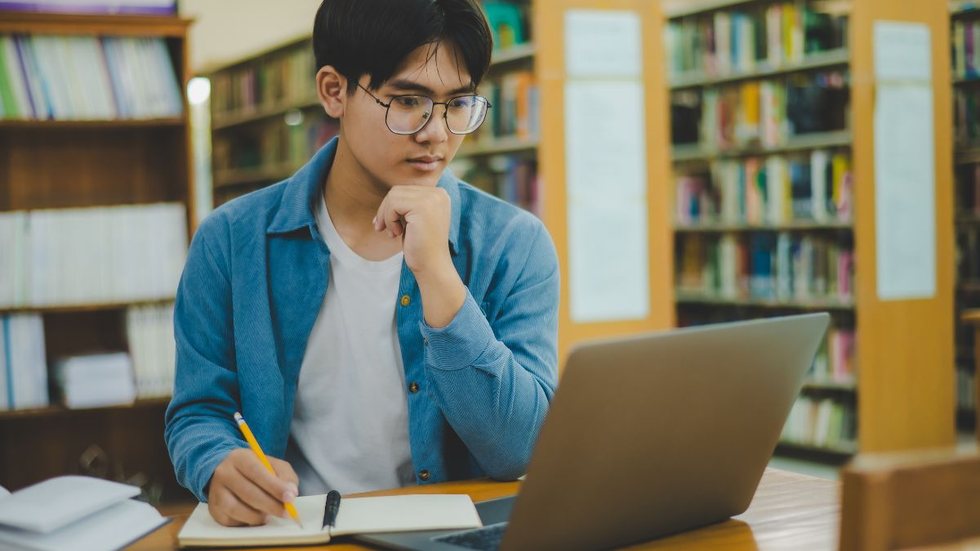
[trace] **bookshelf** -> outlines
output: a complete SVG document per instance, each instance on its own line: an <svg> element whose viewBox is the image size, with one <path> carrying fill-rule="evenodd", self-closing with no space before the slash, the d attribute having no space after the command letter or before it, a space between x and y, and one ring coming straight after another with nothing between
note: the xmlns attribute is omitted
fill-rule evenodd
<svg viewBox="0 0 980 551"><path fill-rule="evenodd" d="M338 130L337 121L327 117L315 95L315 70L310 36L305 36L207 72L212 84L211 107L213 198L216 206L236 197L287 178L302 166L320 146L334 136Z"/></svg>
<svg viewBox="0 0 980 551"><path fill-rule="evenodd" d="M73 410L61 405L55 364L63 357L102 352L147 353L144 328L134 331L132 322L147 311L159 315L156 329L165 328L175 289L161 274L166 271L179 273L194 213L189 127L184 89L187 78L187 20L167 16L86 15L4 12L0 18L0 48L15 53L4 60L23 63L25 48L33 48L38 65L23 71L48 86L48 110L41 110L41 99L30 95L31 104L12 104L10 73L0 76L0 99L7 101L0 122L0 257L0 324L32 323L31 341L41 347L28 365L15 355L19 340L7 338L7 358L41 378L43 399L30 407L8 403L16 392L5 384L0 415L0 483L12 491L58 474L90 474L138 484L151 501L186 499L189 495L177 485L163 439L163 416L168 401L165 380L157 380L154 398L140 389L142 397L127 405ZM56 61L86 69L103 58L106 78L101 89L74 70L52 74L44 67ZM6 362L0 362L8 382L28 371L14 371ZM160 220L154 216L168 216L169 226L139 230ZM172 262L165 270L152 259L165 257ZM162 358L168 341L157 334L153 343L162 343ZM153 288L140 277L158 280Z"/></svg>
<svg viewBox="0 0 980 551"><path fill-rule="evenodd" d="M952 378L942 362L952 358L952 226L950 167L935 167L937 291L932 299L887 301L877 298L876 248L873 26L875 19L924 23L931 30L936 159L952 158L951 142L945 138L950 91L942 86L949 74L949 20L945 5L924 0L896 3L880 0L843 1L715 0L663 0L671 115L671 231L674 240L675 306L679 325L826 310L832 314L832 328L785 429L778 453L840 463L855 453L952 444L954 437ZM957 150L957 163L970 161L970 149ZM973 217L960 213L957 225L968 225Z"/></svg>
<svg viewBox="0 0 980 551"><path fill-rule="evenodd" d="M978 119L977 106L980 101L980 65L973 35L974 31L980 31L980 11L964 2L953 1L949 3L952 47L954 164L953 169L955 181L955 228L958 257L956 280L954 321L956 329L954 366L957 393L956 406L958 430L973 431L977 429L976 382L974 330L971 323L963 319L964 313L980 306L980 242L980 177L980 138L976 124Z"/></svg>

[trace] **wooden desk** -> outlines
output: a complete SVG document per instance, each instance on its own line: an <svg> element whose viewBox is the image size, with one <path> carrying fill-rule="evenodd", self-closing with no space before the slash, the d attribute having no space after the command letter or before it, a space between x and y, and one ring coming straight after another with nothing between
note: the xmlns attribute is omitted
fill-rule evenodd
<svg viewBox="0 0 980 551"><path fill-rule="evenodd" d="M727 550L801 550L816 551L837 549L839 518L839 483L773 469L768 469L765 474L749 509L734 520L650 542L629 549L682 550L722 549ZM458 482L372 493L364 495L381 495L399 493L467 493L476 501L514 494L518 488L517 482L504 483L485 481ZM171 551L176 549L176 536L192 507L187 506L170 511L163 511L174 518L174 522L160 529L130 548L135 551ZM339 551L369 548L345 542L319 547L269 548L279 550L307 551L323 547Z"/></svg>

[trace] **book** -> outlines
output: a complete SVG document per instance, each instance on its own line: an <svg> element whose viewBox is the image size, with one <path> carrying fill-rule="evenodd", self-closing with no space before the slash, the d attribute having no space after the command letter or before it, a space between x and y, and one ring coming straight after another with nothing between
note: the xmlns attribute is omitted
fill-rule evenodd
<svg viewBox="0 0 980 551"><path fill-rule="evenodd" d="M178 534L179 547L199 546L224 547L252 545L281 545L324 544L337 536L372 533L475 528L483 525L470 497L466 495L425 494L374 497L342 498L334 527L323 527L326 494L298 497L294 503L301 519L302 529L291 519L273 518L264 526L231 527L220 525L211 517L206 503L199 503Z"/></svg>
<svg viewBox="0 0 980 551"><path fill-rule="evenodd" d="M148 504L131 499L141 494L138 487L90 477L78 476L63 476L47 480L4 496L0 496L0 548L12 548L39 551L59 551L65 549L97 549L104 550L121 549L170 521Z"/></svg>

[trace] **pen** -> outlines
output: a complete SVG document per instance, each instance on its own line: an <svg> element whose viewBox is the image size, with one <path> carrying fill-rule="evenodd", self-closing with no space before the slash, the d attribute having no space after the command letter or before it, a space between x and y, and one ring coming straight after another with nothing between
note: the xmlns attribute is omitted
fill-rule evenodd
<svg viewBox="0 0 980 551"><path fill-rule="evenodd" d="M235 411L234 417L249 446L270 473L276 475L275 471L241 414ZM294 519L301 528L303 527L296 509L293 503L285 502L284 506L289 515Z"/></svg>
<svg viewBox="0 0 980 551"><path fill-rule="evenodd" d="M341 497L341 494L335 490L331 490L327 495L323 521L323 527L334 527L339 509Z"/></svg>

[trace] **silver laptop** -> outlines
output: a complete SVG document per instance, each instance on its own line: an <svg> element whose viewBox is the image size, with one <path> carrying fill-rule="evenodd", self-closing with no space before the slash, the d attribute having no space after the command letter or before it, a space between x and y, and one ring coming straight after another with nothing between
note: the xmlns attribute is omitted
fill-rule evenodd
<svg viewBox="0 0 980 551"><path fill-rule="evenodd" d="M426 550L493 549L514 550L549 550L602 549L636 543L722 521L746 511L777 442L782 428L829 323L828 313L813 314L698 327L580 345L570 354L562 378L535 447L525 482L517 496L476 504L485 526L478 530L361 535L358 540L395 549Z"/></svg>

